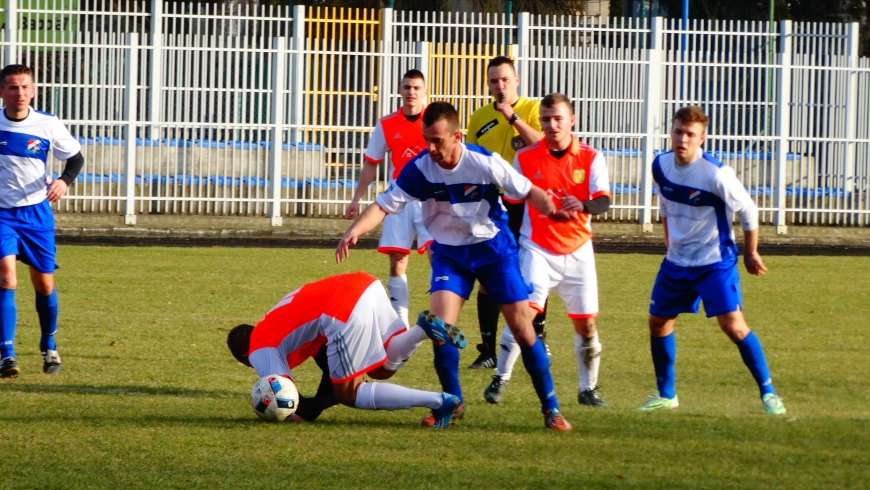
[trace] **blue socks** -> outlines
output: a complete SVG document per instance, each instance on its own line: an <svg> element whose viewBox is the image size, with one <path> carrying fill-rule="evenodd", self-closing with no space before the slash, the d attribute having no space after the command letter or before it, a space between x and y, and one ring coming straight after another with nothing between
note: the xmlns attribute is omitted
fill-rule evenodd
<svg viewBox="0 0 870 490"><path fill-rule="evenodd" d="M670 399L675 398L675 372L676 348L675 335L674 332L664 337L650 337L651 352L656 376L656 382L660 397Z"/></svg>
<svg viewBox="0 0 870 490"><path fill-rule="evenodd" d="M14 348L14 341L17 318L17 312L15 302L15 289L0 289L0 359L8 357L15 357Z"/></svg>
<svg viewBox="0 0 870 490"><path fill-rule="evenodd" d="M460 360L459 349L453 345L447 344L437 345L433 342L434 360L435 369L440 381L441 385L443 391L455 395L463 402L462 392L459 380L459 364Z"/></svg>
<svg viewBox="0 0 870 490"><path fill-rule="evenodd" d="M46 296L36 293L36 310L38 314L41 331L40 346L40 351L45 352L49 350L56 350L56 345L54 336L57 330L58 305L56 288L50 295Z"/></svg>
<svg viewBox="0 0 870 490"><path fill-rule="evenodd" d="M542 405L542 412L559 407L550 370L549 361L540 338L536 338L536 343L529 347L521 347L521 353L524 365L532 380L535 390L538 395Z"/></svg>
<svg viewBox="0 0 870 490"><path fill-rule="evenodd" d="M745 364L749 369L759 388L761 397L769 393L774 395L775 393L769 371L761 344L755 333L751 331L742 341L736 343Z"/></svg>

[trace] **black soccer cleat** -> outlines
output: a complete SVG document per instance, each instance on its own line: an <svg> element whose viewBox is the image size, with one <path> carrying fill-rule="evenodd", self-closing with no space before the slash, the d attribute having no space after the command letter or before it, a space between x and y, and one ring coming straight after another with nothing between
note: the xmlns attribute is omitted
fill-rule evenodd
<svg viewBox="0 0 870 490"><path fill-rule="evenodd" d="M607 406L606 402L603 400L598 392L599 388L600 387L596 386L595 387L578 392L578 403L582 405L597 407Z"/></svg>
<svg viewBox="0 0 870 490"><path fill-rule="evenodd" d="M20 372L20 369L14 357L8 357L3 359L0 363L0 378L17 378Z"/></svg>
<svg viewBox="0 0 870 490"><path fill-rule="evenodd" d="M44 373L52 375L56 375L60 373L62 368L61 363L61 358L56 350L50 350L42 353L44 361L43 368Z"/></svg>
<svg viewBox="0 0 870 490"><path fill-rule="evenodd" d="M497 364L497 358L490 350L486 344L480 343L482 344L477 344L477 350L481 353L472 364L467 367L470 369L494 369Z"/></svg>
<svg viewBox="0 0 870 490"><path fill-rule="evenodd" d="M546 332L543 332L537 335L538 337L541 341L545 350L545 352L549 362L549 365L552 366L552 354L550 349L546 341L546 336L547 336Z"/></svg>

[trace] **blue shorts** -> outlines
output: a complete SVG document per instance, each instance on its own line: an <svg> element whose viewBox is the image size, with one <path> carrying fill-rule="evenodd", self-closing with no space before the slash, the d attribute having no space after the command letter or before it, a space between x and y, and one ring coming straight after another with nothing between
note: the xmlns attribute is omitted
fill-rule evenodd
<svg viewBox="0 0 870 490"><path fill-rule="evenodd" d="M669 317L684 313L698 313L700 300L703 300L706 316L710 318L742 309L742 298L736 257L720 263L696 267L680 267L665 259L662 263L651 294L649 313L654 316Z"/></svg>
<svg viewBox="0 0 870 490"><path fill-rule="evenodd" d="M52 274L57 267L55 260L56 256L54 218L48 199L38 204L6 209L0 209L0 257L16 255L19 260L40 272Z"/></svg>
<svg viewBox="0 0 870 490"><path fill-rule="evenodd" d="M452 292L467 300L473 289L475 278L484 287L492 300L497 304L510 304L527 300L529 293L529 287L525 282L520 272L519 259L516 251L503 255L498 261L472 268L463 267L454 261L446 254L433 251L431 269L430 292L444 290Z"/></svg>

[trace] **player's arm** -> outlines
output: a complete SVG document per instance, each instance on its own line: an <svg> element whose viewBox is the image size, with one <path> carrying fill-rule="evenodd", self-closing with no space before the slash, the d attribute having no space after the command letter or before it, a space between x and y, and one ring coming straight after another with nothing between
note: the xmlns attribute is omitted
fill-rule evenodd
<svg viewBox="0 0 870 490"><path fill-rule="evenodd" d="M758 229L756 229L749 231L744 230L744 263L747 270L750 274L762 276L768 271L762 260L757 250L758 242Z"/></svg>
<svg viewBox="0 0 870 490"><path fill-rule="evenodd" d="M592 215L599 215L608 212L610 207L610 192L608 175L606 163L603 155L597 151L590 170L589 185L589 191L591 199L581 201L577 196L569 194L565 189L561 191L566 195L562 200L561 206L563 210L580 212Z"/></svg>
<svg viewBox="0 0 870 490"><path fill-rule="evenodd" d="M84 158L81 153L81 146L77 139L73 138L67 129L59 119L53 117L49 124L52 136L51 149L53 156L59 160L66 161L65 166L60 177L50 183L47 196L50 202L57 202L64 196L69 186L74 182L84 165Z"/></svg>
<svg viewBox="0 0 870 490"><path fill-rule="evenodd" d="M540 130L540 122L537 123L537 130L534 126L532 121L524 121L513 109L510 104L504 103L498 103L496 108L503 114L505 118L517 131L527 146L529 146L543 139L544 135ZM514 118L515 114L518 117Z"/></svg>
<svg viewBox="0 0 870 490"><path fill-rule="evenodd" d="M720 196L726 203L726 207L735 210L744 232L744 265L749 273L755 275L763 275L767 270L757 250L758 242L758 209L754 201L738 179L730 167L724 167L717 172L716 188Z"/></svg>
<svg viewBox="0 0 870 490"><path fill-rule="evenodd" d="M667 219L665 216L661 216L661 221L663 233L663 237L664 243L667 249L669 247L668 228L667 223Z"/></svg>
<svg viewBox="0 0 870 490"><path fill-rule="evenodd" d="M365 152L363 166L361 170L358 182L351 202L346 209L346 219L353 219L358 216L359 208L359 202L369 185L373 182L377 169L377 165L384 162L388 147L385 138L381 122L378 120Z"/></svg>
<svg viewBox="0 0 870 490"><path fill-rule="evenodd" d="M314 358L317 365L321 370L322 374L320 383L317 391L314 397L305 397L300 395L299 404L294 415L297 415L303 420L295 419L291 416L288 421L315 421L323 411L338 404L329 374L328 364L325 344L318 351Z"/></svg>
<svg viewBox="0 0 870 490"><path fill-rule="evenodd" d="M47 197L50 202L57 202L64 196L69 186L74 182L84 165L84 158L80 152L78 152L67 160L61 175L59 178L51 182L47 193Z"/></svg>
<svg viewBox="0 0 870 490"><path fill-rule="evenodd" d="M495 154L496 160L491 167L492 173L492 179L495 184L504 189L504 195L507 200L518 201L526 201L539 212L556 221L564 222L572 218L564 211L557 209L550 196L546 191L532 184L530 180L517 170L518 166L515 158L515 168Z"/></svg>
<svg viewBox="0 0 870 490"><path fill-rule="evenodd" d="M338 244L336 250L336 263L341 263L349 254L349 247L356 244L360 236L373 230L377 225L381 223L388 213L382 207L377 201L366 207L365 211L354 221Z"/></svg>

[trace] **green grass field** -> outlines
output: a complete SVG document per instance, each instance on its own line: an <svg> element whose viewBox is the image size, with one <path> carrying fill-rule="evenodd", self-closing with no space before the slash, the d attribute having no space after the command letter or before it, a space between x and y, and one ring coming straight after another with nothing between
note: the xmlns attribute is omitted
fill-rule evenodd
<svg viewBox="0 0 870 490"><path fill-rule="evenodd" d="M361 269L384 278L388 260L372 250L353 250L349 262L335 266L332 250L197 248L115 248L62 246L59 250L60 329L58 343L65 371L58 377L43 375L37 346L39 331L26 269L19 269L17 354L23 372L18 379L0 381L1 488L280 488L577 488L581 487L686 488L808 488L867 487L870 474L870 257L765 257L770 272L764 278L742 276L747 318L763 342L777 389L790 412L784 418L764 416L755 385L732 343L703 315L681 317L677 326L679 411L647 414L635 410L655 388L646 327L647 298L661 257L648 255L597 255L601 312L598 323L604 348L600 383L609 408L589 409L576 404L577 379L571 330L561 300L552 300L547 330L554 355L553 373L564 414L576 429L569 434L545 430L531 383L520 365L501 405L487 405L481 395L492 373L464 369L475 358L478 335L474 299L465 306L460 324L471 339L462 359L467 416L443 432L418 426L426 411L368 412L335 406L311 424L265 424L255 416L247 401L256 374L234 361L225 346L226 331L239 322L256 322L281 296L305 282L337 273ZM439 390L427 344L391 381L420 389ZM415 255L411 264L412 313L427 307L428 264ZM294 371L302 393L313 394L320 373L311 361Z"/></svg>

